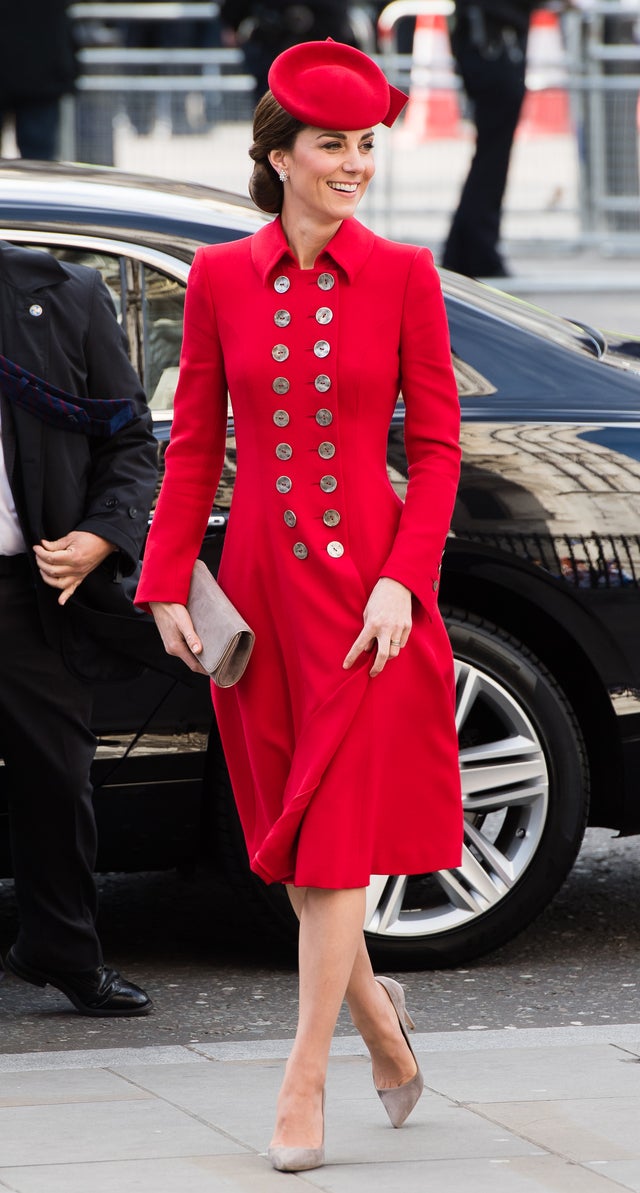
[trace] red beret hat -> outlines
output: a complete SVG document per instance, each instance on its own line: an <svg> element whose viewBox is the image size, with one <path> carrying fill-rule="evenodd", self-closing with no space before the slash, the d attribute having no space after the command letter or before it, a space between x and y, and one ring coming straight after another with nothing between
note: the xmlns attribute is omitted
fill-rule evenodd
<svg viewBox="0 0 640 1193"><path fill-rule="evenodd" d="M273 62L268 77L270 90L282 108L304 124L325 129L350 131L365 128L380 122L390 127L406 104L408 96L388 82L383 72L368 55L348 45L328 40L303 42L283 51Z"/></svg>

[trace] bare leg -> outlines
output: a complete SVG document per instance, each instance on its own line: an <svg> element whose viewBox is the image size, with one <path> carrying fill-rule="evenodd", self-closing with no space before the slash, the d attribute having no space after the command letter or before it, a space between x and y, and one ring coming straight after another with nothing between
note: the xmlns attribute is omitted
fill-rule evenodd
<svg viewBox="0 0 640 1193"><path fill-rule="evenodd" d="M300 940L299 951L300 991L298 1027L278 1100L275 1130L271 1146L317 1148L322 1143L322 1098L332 1036L352 970L361 937L364 912L364 889L336 890L307 888L300 903Z"/></svg>
<svg viewBox="0 0 640 1193"><path fill-rule="evenodd" d="M372 1058L373 1081L378 1089L394 1088L410 1080L416 1074L416 1063L400 1029L396 1013L385 990L375 980L364 938L361 929L358 935L358 946L346 990L346 997L353 1023L362 1036ZM287 886L287 892L296 914L301 918L306 896L306 889Z"/></svg>

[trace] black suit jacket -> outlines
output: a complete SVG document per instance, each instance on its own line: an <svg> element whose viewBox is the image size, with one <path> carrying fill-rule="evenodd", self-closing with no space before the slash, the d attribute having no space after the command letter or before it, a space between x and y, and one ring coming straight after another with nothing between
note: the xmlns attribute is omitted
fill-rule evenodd
<svg viewBox="0 0 640 1193"><path fill-rule="evenodd" d="M84 398L125 398L132 401L137 417L110 438L103 439L51 426L3 398L3 427L9 421L10 480L32 566L42 624L49 644L63 651L70 666L86 678L113 677L113 649L126 648L119 627L121 619L129 625L139 617L130 599L156 482L156 447L144 393L128 357L126 339L116 319L112 300L99 273L86 267L61 263L47 253L23 249L0 242L0 350L11 360L62 389ZM53 541L75 529L92 532L112 542L119 549L86 579L65 607L57 604L58 592L42 583L30 546L45 538ZM99 640L111 644L98 650Z"/></svg>

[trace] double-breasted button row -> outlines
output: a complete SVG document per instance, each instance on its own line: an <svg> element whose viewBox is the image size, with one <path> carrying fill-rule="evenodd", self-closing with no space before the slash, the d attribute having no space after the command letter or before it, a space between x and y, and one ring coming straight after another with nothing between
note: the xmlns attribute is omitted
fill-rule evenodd
<svg viewBox="0 0 640 1193"><path fill-rule="evenodd" d="M334 421L334 412L323 406L315 412L315 421L319 427L327 427ZM271 349L272 358L279 363L288 360L291 354L290 348L285 344L276 342ZM331 354L331 344L325 339L317 339L313 346L314 356L321 361ZM315 321L322 326L332 322L334 313L330 306L319 306L315 312ZM314 378L314 387L317 393L327 393L332 387L332 380L327 374L321 373ZM327 292L334 288L336 279L331 273L324 271L316 279L319 290ZM294 448L290 443L280 442L275 446L275 455L278 460L290 460L294 453ZM322 516L323 525L332 528L340 523L341 515L337 509L326 509ZM280 328L288 327L292 319L291 313L284 307L274 313L274 324ZM289 411L279 408L272 413L273 423L280 428L288 426L291 419ZM336 445L329 441L324 441L318 445L317 452L321 459L332 459L336 452ZM332 493L339 484L335 476L328 474L320 477L319 486L324 493ZM273 379L272 388L275 393L284 395L290 391L291 385L288 378L280 376ZM282 494L287 494L293 489L293 480L290 476L282 475L276 478L276 490ZM290 289L291 281L285 274L277 276L273 283L276 293L285 294ZM297 559L304 560L309 556L309 548L303 541L292 543L292 552ZM325 548L331 558L340 558L344 552L343 544L333 539ZM297 524L298 519L294 510L286 508L283 512L283 519L286 526L293 529Z"/></svg>
<svg viewBox="0 0 640 1193"><path fill-rule="evenodd" d="M272 383L272 388L278 394L283 395L290 391L290 383L288 379L281 376L277 376ZM314 380L314 385L316 390L321 393L325 393L331 388L332 382L328 375L324 374L320 374Z"/></svg>
<svg viewBox="0 0 640 1193"><path fill-rule="evenodd" d="M315 420L319 426L324 427L329 426L333 420L333 415L331 411L326 408L321 408L316 413ZM272 418L275 425L281 428L287 426L290 421L290 415L285 409L278 409L273 412Z"/></svg>
<svg viewBox="0 0 640 1193"><path fill-rule="evenodd" d="M318 276L317 283L318 287L324 291L331 290L335 284L335 277L331 274L327 272L323 272ZM290 279L285 275L279 275L274 282L274 288L277 293L285 293L289 290L291 283Z"/></svg>
<svg viewBox="0 0 640 1193"><path fill-rule="evenodd" d="M330 557L335 558L339 558L343 556L345 550L344 545L340 542L335 540L327 543L326 550ZM297 558L302 560L308 557L309 551L306 545L302 542L297 542L292 546L293 553Z"/></svg>

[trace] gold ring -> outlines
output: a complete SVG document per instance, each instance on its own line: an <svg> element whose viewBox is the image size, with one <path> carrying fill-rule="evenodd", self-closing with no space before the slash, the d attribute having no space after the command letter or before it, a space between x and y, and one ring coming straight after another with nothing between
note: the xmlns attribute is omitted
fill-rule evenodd
<svg viewBox="0 0 640 1193"><path fill-rule="evenodd" d="M396 641L390 640L390 645L392 646L396 646L400 647L401 646L401 642L400 641Z"/></svg>

